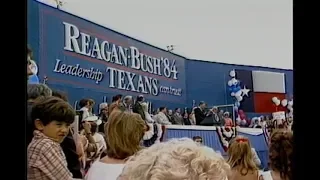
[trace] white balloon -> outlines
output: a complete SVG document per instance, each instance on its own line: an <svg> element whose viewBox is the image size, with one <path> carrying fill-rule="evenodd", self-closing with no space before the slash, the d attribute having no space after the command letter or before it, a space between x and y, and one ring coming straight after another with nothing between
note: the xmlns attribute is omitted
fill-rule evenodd
<svg viewBox="0 0 320 180"><path fill-rule="evenodd" d="M279 106L281 103L282 102L278 99L275 103L276 106Z"/></svg>
<svg viewBox="0 0 320 180"><path fill-rule="evenodd" d="M242 95L242 91L240 90L236 92L235 95L237 97Z"/></svg>
<svg viewBox="0 0 320 180"><path fill-rule="evenodd" d="M230 77L235 77L236 73L235 74L235 70L231 70L229 73Z"/></svg>
<svg viewBox="0 0 320 180"><path fill-rule="evenodd" d="M236 120L237 125L240 125L241 121L240 117L237 117Z"/></svg>
<svg viewBox="0 0 320 180"><path fill-rule="evenodd" d="M273 97L272 100L273 103L276 103L278 99L277 97Z"/></svg>
<svg viewBox="0 0 320 180"><path fill-rule="evenodd" d="M289 100L291 101L288 101L288 105L293 106L293 100Z"/></svg>
<svg viewBox="0 0 320 180"><path fill-rule="evenodd" d="M233 85L233 81L231 80L229 80L227 84L229 85L227 86L232 86Z"/></svg>
<svg viewBox="0 0 320 180"><path fill-rule="evenodd" d="M284 99L281 101L281 105L284 107L286 107L288 103L287 99Z"/></svg>
<svg viewBox="0 0 320 180"><path fill-rule="evenodd" d="M291 113L293 111L293 107L289 106L291 107L288 107L288 109Z"/></svg>
<svg viewBox="0 0 320 180"><path fill-rule="evenodd" d="M231 79L233 85L236 85L238 82L238 80L234 78Z"/></svg>
<svg viewBox="0 0 320 180"><path fill-rule="evenodd" d="M237 101L241 102L243 99L243 97L241 96L236 96Z"/></svg>
<svg viewBox="0 0 320 180"><path fill-rule="evenodd" d="M232 91L231 96L235 96L235 93L233 92Z"/></svg>

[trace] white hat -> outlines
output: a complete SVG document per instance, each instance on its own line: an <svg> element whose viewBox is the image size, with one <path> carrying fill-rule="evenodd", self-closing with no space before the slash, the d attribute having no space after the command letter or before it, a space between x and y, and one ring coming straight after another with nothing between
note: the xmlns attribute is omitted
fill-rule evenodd
<svg viewBox="0 0 320 180"><path fill-rule="evenodd" d="M98 116L92 115L94 116L89 116L84 119L83 120L83 121L94 122L99 126L102 122L99 118Z"/></svg>
<svg viewBox="0 0 320 180"><path fill-rule="evenodd" d="M100 110L106 108L108 105L108 103L101 103L99 106L99 108Z"/></svg>

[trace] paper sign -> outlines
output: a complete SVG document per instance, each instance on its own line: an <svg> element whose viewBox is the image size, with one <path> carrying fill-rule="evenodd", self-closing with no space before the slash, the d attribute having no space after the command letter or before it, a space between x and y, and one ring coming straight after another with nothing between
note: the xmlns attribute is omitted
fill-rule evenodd
<svg viewBox="0 0 320 180"><path fill-rule="evenodd" d="M285 112L283 111L280 111L272 113L273 119L276 120L285 120L286 116L285 118Z"/></svg>

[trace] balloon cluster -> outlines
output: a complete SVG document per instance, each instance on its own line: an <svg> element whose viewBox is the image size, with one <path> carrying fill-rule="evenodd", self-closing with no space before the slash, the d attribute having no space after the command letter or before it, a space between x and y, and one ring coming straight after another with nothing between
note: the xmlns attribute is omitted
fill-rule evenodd
<svg viewBox="0 0 320 180"><path fill-rule="evenodd" d="M236 122L238 126L239 125L245 126L247 123L247 118L243 110L239 110L240 104L243 99L244 94L248 95L249 90L247 89L246 93L243 93L243 92L240 85L240 81L237 79L236 78L236 74L235 70L231 70L228 75L232 78L227 82L229 92L231 96L235 100L234 105L235 114L236 112L237 114ZM244 88L245 90L245 87Z"/></svg>
<svg viewBox="0 0 320 180"><path fill-rule="evenodd" d="M274 97L271 99L273 103L277 106L279 106L281 104L281 100L279 99L277 98L279 97Z"/></svg>
<svg viewBox="0 0 320 180"><path fill-rule="evenodd" d="M240 106L240 102L243 100L242 91L240 85L240 81L235 78L236 74L235 70L231 70L229 73L229 76L232 78L227 82L228 88L228 89L230 93L231 96L234 97L235 101L235 106L237 112L238 107Z"/></svg>
<svg viewBox="0 0 320 180"><path fill-rule="evenodd" d="M292 117L293 111L293 99L289 100L285 99L281 100L279 98L275 97L274 97L271 99L273 103L277 106L281 105L280 104L284 107L286 107L289 111L289 113Z"/></svg>

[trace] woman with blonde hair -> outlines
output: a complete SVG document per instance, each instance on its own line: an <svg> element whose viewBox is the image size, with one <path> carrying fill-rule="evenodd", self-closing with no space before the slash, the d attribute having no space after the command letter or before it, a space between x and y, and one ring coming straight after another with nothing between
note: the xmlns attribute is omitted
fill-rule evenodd
<svg viewBox="0 0 320 180"><path fill-rule="evenodd" d="M277 129L272 133L270 138L269 153L270 170L269 172L264 174L264 179L268 179L273 180L291 180L292 178L292 173L293 151L293 133L290 131L282 129Z"/></svg>
<svg viewBox="0 0 320 180"><path fill-rule="evenodd" d="M262 179L262 177L259 177L259 171L256 165L253 160L253 155L251 146L248 138L242 136L238 136L232 140L229 146L228 151L228 156L229 156L227 161L229 165L230 165L232 170L232 174L229 179L230 180L255 180Z"/></svg>
<svg viewBox="0 0 320 180"><path fill-rule="evenodd" d="M120 174L122 170L127 159L131 156L138 152L141 148L140 143L144 134L145 128L145 122L141 118L139 114L127 112L116 110L114 110L110 115L105 127L106 142L107 144L106 156L100 160L93 163L85 179L88 180L116 180Z"/></svg>
<svg viewBox="0 0 320 180"><path fill-rule="evenodd" d="M174 139L166 142L155 144L148 148L144 149L128 160L119 179L120 180L210 180L227 180L227 177L230 167L225 161L222 156L218 154L212 149L205 146L198 146L193 140L186 138Z"/></svg>

